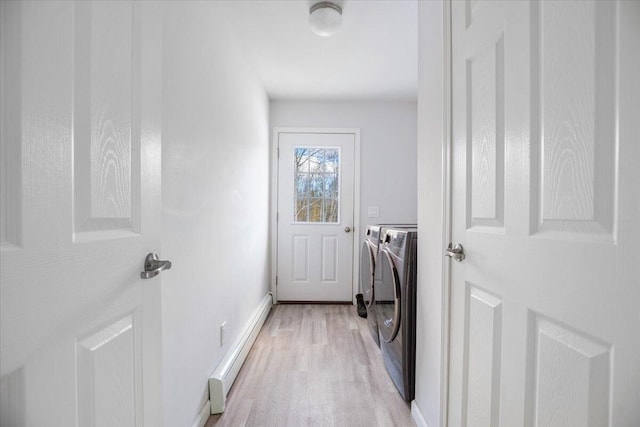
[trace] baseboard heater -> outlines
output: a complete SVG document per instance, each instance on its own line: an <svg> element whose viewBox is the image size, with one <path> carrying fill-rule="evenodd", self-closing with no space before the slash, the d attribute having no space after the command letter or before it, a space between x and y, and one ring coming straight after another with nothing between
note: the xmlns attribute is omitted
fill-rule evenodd
<svg viewBox="0 0 640 427"><path fill-rule="evenodd" d="M259 333L272 307L272 296L269 292L262 300L238 338L233 344L209 379L209 387L211 414L215 414L223 412L225 408L226 397L236 377Z"/></svg>

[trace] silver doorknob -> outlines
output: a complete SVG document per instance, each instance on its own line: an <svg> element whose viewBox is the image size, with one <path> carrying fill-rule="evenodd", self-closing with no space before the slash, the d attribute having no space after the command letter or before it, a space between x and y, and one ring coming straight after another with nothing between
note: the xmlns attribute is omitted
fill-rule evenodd
<svg viewBox="0 0 640 427"><path fill-rule="evenodd" d="M448 247L445 251L445 256L453 258L455 261L460 262L465 259L464 249L462 245L461 244L457 244L454 246L450 243Z"/></svg>
<svg viewBox="0 0 640 427"><path fill-rule="evenodd" d="M162 271L171 269L172 265L170 261L166 260L159 260L157 253L149 253L145 259L144 267L144 271L140 273L141 279L149 279L154 277L158 275Z"/></svg>
<svg viewBox="0 0 640 427"><path fill-rule="evenodd" d="M348 233L352 230L351 229L348 225L347 228L346 226L344 230L347 234Z"/></svg>

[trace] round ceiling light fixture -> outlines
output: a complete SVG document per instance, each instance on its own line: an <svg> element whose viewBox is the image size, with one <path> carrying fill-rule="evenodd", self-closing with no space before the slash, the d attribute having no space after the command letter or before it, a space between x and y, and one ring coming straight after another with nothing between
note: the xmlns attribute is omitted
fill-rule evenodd
<svg viewBox="0 0 640 427"><path fill-rule="evenodd" d="M314 4L310 9L309 14L309 24L313 32L318 35L324 37L328 37L333 35L340 30L342 23L342 9L334 3L325 1Z"/></svg>

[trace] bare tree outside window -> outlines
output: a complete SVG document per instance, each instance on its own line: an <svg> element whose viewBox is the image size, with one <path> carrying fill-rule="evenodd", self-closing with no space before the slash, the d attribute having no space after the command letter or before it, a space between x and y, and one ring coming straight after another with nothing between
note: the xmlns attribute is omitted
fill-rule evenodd
<svg viewBox="0 0 640 427"><path fill-rule="evenodd" d="M294 218L295 222L337 223L339 216L339 174L340 152L339 148L317 147L294 147L295 177L294 183L295 194Z"/></svg>

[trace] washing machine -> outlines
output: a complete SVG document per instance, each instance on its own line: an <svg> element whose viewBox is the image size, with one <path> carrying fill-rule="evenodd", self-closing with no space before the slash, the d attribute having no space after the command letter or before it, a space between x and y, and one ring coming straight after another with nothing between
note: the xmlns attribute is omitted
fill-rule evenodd
<svg viewBox="0 0 640 427"><path fill-rule="evenodd" d="M380 348L385 366L397 389L405 400L410 401L414 398L415 386L415 347L416 325L417 239L418 233L417 229L386 228L381 235L381 240L376 260L374 276L381 277L374 285L374 311L377 317Z"/></svg>
<svg viewBox="0 0 640 427"><path fill-rule="evenodd" d="M367 225L360 253L361 260L360 265L360 289L362 293L367 313L367 323L373 339L379 346L379 334L373 301L375 264L379 249L381 225Z"/></svg>
<svg viewBox="0 0 640 427"><path fill-rule="evenodd" d="M360 254L361 259L360 264L360 291L363 295L363 297L367 311L367 321L371 335L378 346L379 344L379 334L374 302L375 298L375 285L381 278L380 273L378 277L375 276L375 267L381 240L381 236L386 228L409 229L415 228L416 224L377 224L366 226L361 249Z"/></svg>

